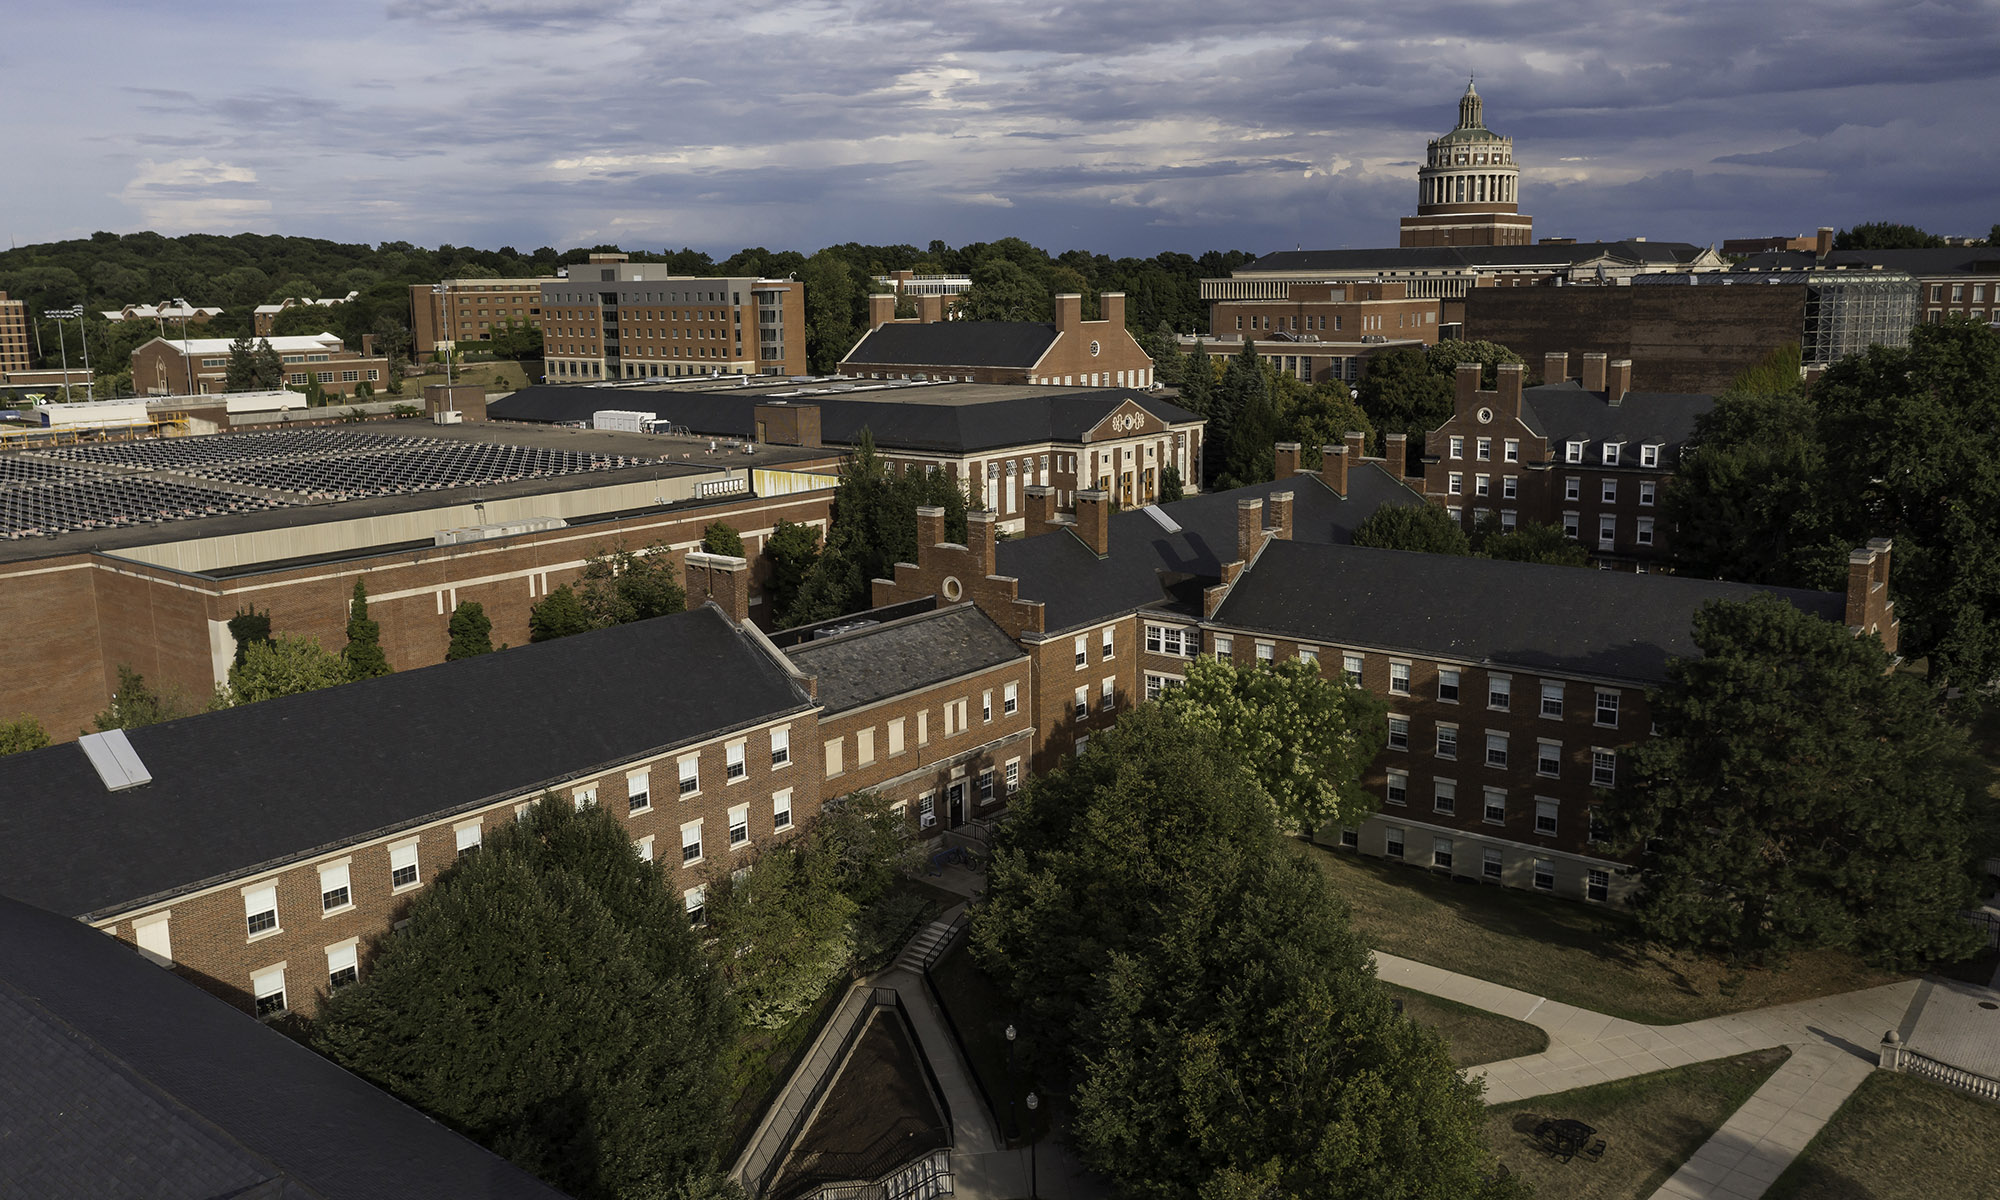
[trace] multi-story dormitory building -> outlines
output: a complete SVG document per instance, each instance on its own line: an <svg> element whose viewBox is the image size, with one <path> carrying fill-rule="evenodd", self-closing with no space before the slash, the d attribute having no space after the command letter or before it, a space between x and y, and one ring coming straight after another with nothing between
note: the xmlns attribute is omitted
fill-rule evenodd
<svg viewBox="0 0 2000 1200"><path fill-rule="evenodd" d="M1027 656L972 605L944 606L811 642L787 656L745 620L749 573L743 560L694 553L687 562L692 611L335 688L226 710L0 759L0 891L110 933L254 1013L313 1012L319 995L366 972L369 945L438 874L545 793L611 809L699 920L706 882L813 818L826 798L877 787L924 829L994 812L1023 768L1031 729Z"/></svg>
<svg viewBox="0 0 2000 1200"><path fill-rule="evenodd" d="M570 267L568 277L540 284L545 375L553 382L724 374L798 375L806 370L804 285L796 280L675 275L663 264L631 264L621 255L598 255L589 264Z"/></svg>
<svg viewBox="0 0 2000 1200"><path fill-rule="evenodd" d="M1076 518L1058 531L993 545L975 525L967 547L940 543L935 521L920 539L920 561L875 584L875 602L969 598L1018 640L1033 661L1037 770L1083 748L1122 711L1184 679L1189 659L1206 652L1245 663L1302 657L1353 680L1389 702L1388 746L1365 778L1380 808L1356 827L1321 829L1317 839L1461 877L1541 890L1591 902L1619 902L1634 882L1628 865L1597 840L1593 817L1603 789L1615 786L1630 747L1651 734L1646 691L1664 682L1670 659L1693 654L1692 618L1707 603L1770 594L1896 647L1896 624L1887 591L1890 543L1880 540L1854 552L1845 595L1354 547L1351 529L1382 504L1420 502L1379 460L1363 459L1360 434L1325 450L1318 475L1299 474L1299 446L1279 447L1279 481L1113 516L1101 496L1080 495Z"/></svg>
<svg viewBox="0 0 2000 1200"><path fill-rule="evenodd" d="M1633 362L1596 353L1582 354L1580 378L1570 378L1567 353L1546 354L1542 386L1523 387L1525 368L1518 363L1499 366L1495 391L1479 390L1479 364L1459 365L1454 416L1424 437L1423 486L1426 496L1459 519L1469 534L1484 516L1496 515L1503 530L1525 522L1555 524L1584 545L1600 565L1642 570L1662 558L1671 531L1660 515L1660 496L1693 432L1696 419L1714 406L1710 395L1634 391L1631 386Z"/></svg>

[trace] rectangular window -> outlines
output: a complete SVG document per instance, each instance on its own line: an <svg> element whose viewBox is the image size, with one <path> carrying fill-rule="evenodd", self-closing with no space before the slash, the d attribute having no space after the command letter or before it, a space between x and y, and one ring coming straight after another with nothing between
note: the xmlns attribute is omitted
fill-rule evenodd
<svg viewBox="0 0 2000 1200"><path fill-rule="evenodd" d="M1488 731L1485 736L1485 762L1489 768L1505 768L1508 764L1508 736L1505 732Z"/></svg>
<svg viewBox="0 0 2000 1200"><path fill-rule="evenodd" d="M399 891L419 884L418 843L414 840L390 848L391 879L393 891Z"/></svg>
<svg viewBox="0 0 2000 1200"><path fill-rule="evenodd" d="M1255 657L1257 662L1261 664L1268 664L1274 661L1275 653L1275 643L1259 640L1255 646Z"/></svg>
<svg viewBox="0 0 2000 1200"><path fill-rule="evenodd" d="M783 766L789 763L789 728L781 728L770 731L770 747L771 763L773 767Z"/></svg>
<svg viewBox="0 0 2000 1200"><path fill-rule="evenodd" d="M1082 686L1075 689L1073 700L1073 716L1078 719L1086 718L1089 708L1089 690L1087 686Z"/></svg>
<svg viewBox="0 0 2000 1200"><path fill-rule="evenodd" d="M1458 730L1455 725L1441 724L1436 729L1435 752L1437 758L1455 760L1457 756L1458 740Z"/></svg>
<svg viewBox="0 0 2000 1200"><path fill-rule="evenodd" d="M1449 440L1449 457L1454 460L1463 459L1465 440L1463 436L1452 436Z"/></svg>
<svg viewBox="0 0 2000 1200"><path fill-rule="evenodd" d="M483 834L481 822L476 819L454 825L455 857L462 858L477 851L482 844Z"/></svg>
<svg viewBox="0 0 2000 1200"><path fill-rule="evenodd" d="M1149 672L1145 674L1145 698L1149 701L1156 700L1169 686L1170 682L1166 676Z"/></svg>
<svg viewBox="0 0 2000 1200"><path fill-rule="evenodd" d="M1518 479L1515 475L1502 476L1502 499L1518 499Z"/></svg>
<svg viewBox="0 0 2000 1200"><path fill-rule="evenodd" d="M1409 718L1391 714L1388 719L1387 749L1406 750L1409 744Z"/></svg>
<svg viewBox="0 0 2000 1200"><path fill-rule="evenodd" d="M1081 668L1087 663L1087 636L1078 634L1074 639L1073 649L1074 653L1074 666Z"/></svg>
<svg viewBox="0 0 2000 1200"><path fill-rule="evenodd" d="M705 885L698 885L687 890L684 894L684 908L691 926L699 926L704 923L705 903Z"/></svg>
<svg viewBox="0 0 2000 1200"><path fill-rule="evenodd" d="M682 862L684 866L702 860L702 820L697 820L681 825Z"/></svg>
<svg viewBox="0 0 2000 1200"><path fill-rule="evenodd" d="M1587 808L1587 822L1586 831L1587 841L1594 844L1606 842L1610 840L1608 827L1603 818L1601 806L1592 805Z"/></svg>
<svg viewBox="0 0 2000 1200"><path fill-rule="evenodd" d="M1476 457L1478 461L1490 461L1492 456L1492 439L1487 437L1479 437L1476 442Z"/></svg>
<svg viewBox="0 0 2000 1200"><path fill-rule="evenodd" d="M1342 848L1351 849L1358 849L1358 830L1344 827L1340 832L1340 844Z"/></svg>
<svg viewBox="0 0 2000 1200"><path fill-rule="evenodd" d="M1638 501L1641 506L1652 506L1656 503L1657 486L1654 481L1647 480L1639 482L1638 489Z"/></svg>
<svg viewBox="0 0 2000 1200"><path fill-rule="evenodd" d="M905 718L893 718L887 724L887 746L888 754L892 757L903 753L905 745Z"/></svg>
<svg viewBox="0 0 2000 1200"><path fill-rule="evenodd" d="M287 1008L284 964L255 973L252 988L255 1015L260 1019L275 1017L285 1013Z"/></svg>
<svg viewBox="0 0 2000 1200"><path fill-rule="evenodd" d="M1364 662L1363 655L1348 653L1343 655L1343 672L1349 684L1357 687L1361 685Z"/></svg>
<svg viewBox="0 0 2000 1200"><path fill-rule="evenodd" d="M1580 500L1581 488L1581 478L1577 476L1566 476L1564 480L1564 500L1573 502Z"/></svg>
<svg viewBox="0 0 2000 1200"><path fill-rule="evenodd" d="M991 803L995 798L995 774L990 768L981 772L978 778L978 803L982 805Z"/></svg>
<svg viewBox="0 0 2000 1200"><path fill-rule="evenodd" d="M1615 504L1617 497L1617 479L1606 479L1601 481L1601 502L1605 504Z"/></svg>
<svg viewBox="0 0 2000 1200"><path fill-rule="evenodd" d="M697 794L699 790L699 758L695 755L689 755L678 760L679 784L679 795L684 796Z"/></svg>
<svg viewBox="0 0 2000 1200"><path fill-rule="evenodd" d="M1543 777L1556 778L1559 774L1561 754L1560 742L1541 738L1538 742L1537 761L1537 773Z"/></svg>
<svg viewBox="0 0 2000 1200"><path fill-rule="evenodd" d="M826 777L831 778L844 772L843 749L843 738L834 738L826 741L823 747Z"/></svg>
<svg viewBox="0 0 2000 1200"><path fill-rule="evenodd" d="M1101 631L1101 659L1108 659L1114 657L1114 637L1115 627L1107 627Z"/></svg>
<svg viewBox="0 0 2000 1200"><path fill-rule="evenodd" d="M252 938L278 930L277 894L275 885L263 885L243 890L248 935Z"/></svg>
<svg viewBox="0 0 2000 1200"><path fill-rule="evenodd" d="M1453 863L1452 840L1444 838L1434 838L1433 847L1432 865L1437 868L1449 870Z"/></svg>
<svg viewBox="0 0 2000 1200"><path fill-rule="evenodd" d="M328 965L329 991L336 991L357 981L358 977L358 966L357 943L351 940L325 948Z"/></svg>
<svg viewBox="0 0 2000 1200"><path fill-rule="evenodd" d="M991 689L987 689L982 692L982 722L990 722L993 718L993 693Z"/></svg>
<svg viewBox="0 0 2000 1200"><path fill-rule="evenodd" d="M1502 852L1497 848L1485 848L1482 855L1482 877L1487 880L1498 882L1502 879L1503 869L1503 863Z"/></svg>
<svg viewBox="0 0 2000 1200"><path fill-rule="evenodd" d="M1101 681L1100 698L1100 708L1104 711L1111 711L1115 703L1115 678L1106 678Z"/></svg>
<svg viewBox="0 0 2000 1200"><path fill-rule="evenodd" d="M1555 885L1554 865L1551 859L1533 859L1533 886L1540 890L1553 890Z"/></svg>
<svg viewBox="0 0 2000 1200"><path fill-rule="evenodd" d="M639 812L650 808L650 771L637 771L627 773L628 812Z"/></svg>
<svg viewBox="0 0 2000 1200"><path fill-rule="evenodd" d="M745 754L745 742L737 741L726 746L726 780L733 782L743 779L748 775Z"/></svg>
<svg viewBox="0 0 2000 1200"><path fill-rule="evenodd" d="M1407 798L1408 776L1406 771L1392 769L1386 772L1386 783L1385 796L1387 803L1398 805L1406 804Z"/></svg>
<svg viewBox="0 0 2000 1200"><path fill-rule="evenodd" d="M1535 817L1535 834L1542 836L1555 836L1558 831L1558 805L1555 801L1538 798L1536 802Z"/></svg>
<svg viewBox="0 0 2000 1200"><path fill-rule="evenodd" d="M1578 513L1573 511L1567 511L1562 514L1562 527L1565 538L1576 539L1580 537L1580 517Z"/></svg>
<svg viewBox="0 0 2000 1200"><path fill-rule="evenodd" d="M920 747L928 744L928 710L922 710L917 715L917 742Z"/></svg>
<svg viewBox="0 0 2000 1200"><path fill-rule="evenodd" d="M1014 715L1018 709L1018 684L1009 682L1003 686L1002 712L1006 715Z"/></svg>
<svg viewBox="0 0 2000 1200"><path fill-rule="evenodd" d="M1606 442L1602 444L1602 464L1608 466L1618 465L1620 454L1620 443Z"/></svg>
<svg viewBox="0 0 2000 1200"><path fill-rule="evenodd" d="M1392 661L1390 665L1390 677L1389 690L1393 694L1406 696L1410 694L1410 664L1406 662L1396 662Z"/></svg>
<svg viewBox="0 0 2000 1200"><path fill-rule="evenodd" d="M639 838L636 843L640 859L644 862L650 863L654 861L655 836L649 835Z"/></svg>
<svg viewBox="0 0 2000 1200"><path fill-rule="evenodd" d="M1457 703L1459 694L1460 672L1456 669L1440 668L1438 675L1437 697L1440 702Z"/></svg>
<svg viewBox="0 0 2000 1200"><path fill-rule="evenodd" d="M1385 831L1385 852L1388 857L1399 859L1404 858L1404 829L1395 827L1387 827Z"/></svg>
<svg viewBox="0 0 2000 1200"><path fill-rule="evenodd" d="M1433 788L1433 810L1437 813L1447 815L1455 815L1456 789L1455 781L1446 779L1434 779Z"/></svg>
<svg viewBox="0 0 2000 1200"><path fill-rule="evenodd" d="M874 729L872 726L856 732L856 761L857 767L870 765L874 760Z"/></svg>
<svg viewBox="0 0 2000 1200"><path fill-rule="evenodd" d="M1004 770L1004 784L1008 793L1012 793L1019 785L1020 762L1017 758L1006 762Z"/></svg>
<svg viewBox="0 0 2000 1200"><path fill-rule="evenodd" d="M322 865L319 869L323 913L328 913L352 907L352 900L349 872L349 860L344 859L336 863Z"/></svg>
<svg viewBox="0 0 2000 1200"><path fill-rule="evenodd" d="M1580 441L1571 441L1566 444L1565 462L1572 464L1577 464L1583 462L1584 443Z"/></svg>
<svg viewBox="0 0 2000 1200"><path fill-rule="evenodd" d="M1598 787L1610 788L1616 786L1616 751L1606 748L1592 747L1592 785Z"/></svg>
<svg viewBox="0 0 2000 1200"><path fill-rule="evenodd" d="M1605 870L1593 868L1587 870L1586 900L1603 903L1608 897L1609 872Z"/></svg>
<svg viewBox="0 0 2000 1200"><path fill-rule="evenodd" d="M1641 517L1636 519L1635 542L1640 545L1651 546L1654 542L1654 520L1649 517Z"/></svg>
<svg viewBox="0 0 2000 1200"><path fill-rule="evenodd" d="M1213 641L1215 656L1220 659L1233 659L1233 639L1232 635L1216 634Z"/></svg>
<svg viewBox="0 0 2000 1200"><path fill-rule="evenodd" d="M1462 495L1464 491L1463 482L1463 474L1458 472L1448 473L1447 482L1447 493L1451 495Z"/></svg>
<svg viewBox="0 0 2000 1200"><path fill-rule="evenodd" d="M1611 549L1615 543L1615 517L1612 513L1600 514L1598 537L1599 549Z"/></svg>
<svg viewBox="0 0 2000 1200"><path fill-rule="evenodd" d="M1482 816L1486 823L1505 826L1506 821L1506 794L1503 789L1485 788L1482 791Z"/></svg>
<svg viewBox="0 0 2000 1200"><path fill-rule="evenodd" d="M597 800L597 790L595 784L588 787L577 788L573 790L573 803L576 810L581 811L587 808L595 807Z"/></svg>
<svg viewBox="0 0 2000 1200"><path fill-rule="evenodd" d="M1316 669L1318 662L1318 652L1316 647L1310 646L1299 646L1297 652L1298 660L1303 663L1312 664Z"/></svg>
<svg viewBox="0 0 2000 1200"><path fill-rule="evenodd" d="M1595 724L1604 727L1616 727L1619 719L1620 693L1614 690L1597 689L1595 693Z"/></svg>
<svg viewBox="0 0 2000 1200"><path fill-rule="evenodd" d="M1657 444L1643 444L1641 448L1641 454L1640 463L1642 467L1653 468L1659 465L1661 447Z"/></svg>
<svg viewBox="0 0 2000 1200"><path fill-rule="evenodd" d="M1516 439L1506 439L1503 443L1503 460L1510 463L1517 463L1520 459L1520 442Z"/></svg>
<svg viewBox="0 0 2000 1200"><path fill-rule="evenodd" d="M1488 686L1488 708L1505 711L1511 707L1511 677L1503 675L1489 675Z"/></svg>
<svg viewBox="0 0 2000 1200"><path fill-rule="evenodd" d="M792 789L787 788L773 794L773 831L781 831L792 827Z"/></svg>
<svg viewBox="0 0 2000 1200"><path fill-rule="evenodd" d="M1563 685L1559 682L1543 681L1541 685L1541 699L1540 716L1559 719L1564 714Z"/></svg>
<svg viewBox="0 0 2000 1200"><path fill-rule="evenodd" d="M731 807L728 811L729 829L729 843L732 848L741 847L749 842L748 815L749 806L744 804Z"/></svg>
<svg viewBox="0 0 2000 1200"><path fill-rule="evenodd" d="M919 818L920 828L928 829L936 825L935 800L935 794L928 794L921 797L919 803Z"/></svg>

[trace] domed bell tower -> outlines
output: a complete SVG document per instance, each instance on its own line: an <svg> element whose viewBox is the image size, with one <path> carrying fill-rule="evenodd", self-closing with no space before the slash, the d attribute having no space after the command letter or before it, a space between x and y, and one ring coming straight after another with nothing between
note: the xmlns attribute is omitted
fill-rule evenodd
<svg viewBox="0 0 2000 1200"><path fill-rule="evenodd" d="M1401 219L1401 246L1406 247L1466 245L1526 245L1532 243L1532 218L1518 213L1518 172L1511 140L1489 131L1483 124L1483 102L1471 80L1459 103L1458 125L1450 132L1428 143L1425 165L1420 169L1417 215Z"/></svg>

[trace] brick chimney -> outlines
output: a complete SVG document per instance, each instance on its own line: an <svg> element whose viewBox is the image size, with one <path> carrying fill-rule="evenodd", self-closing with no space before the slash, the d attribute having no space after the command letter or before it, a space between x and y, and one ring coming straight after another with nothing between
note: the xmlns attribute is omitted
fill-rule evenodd
<svg viewBox="0 0 2000 1200"><path fill-rule="evenodd" d="M967 544L972 553L976 572L981 578L995 573L997 515L990 511L972 511L967 513Z"/></svg>
<svg viewBox="0 0 2000 1200"><path fill-rule="evenodd" d="M1568 377L1568 352L1547 352L1544 357L1543 379L1546 384L1555 384L1565 382Z"/></svg>
<svg viewBox="0 0 2000 1200"><path fill-rule="evenodd" d="M1607 354L1600 352L1587 352L1582 356L1581 383L1584 390L1595 392L1604 391L1606 386Z"/></svg>
<svg viewBox="0 0 2000 1200"><path fill-rule="evenodd" d="M362 334L360 352L361 356L365 358L375 357L375 347L376 335L372 333Z"/></svg>
<svg viewBox="0 0 2000 1200"><path fill-rule="evenodd" d="M1633 364L1631 359L1621 359L1610 362L1607 380L1607 400L1610 405L1617 407L1631 390Z"/></svg>
<svg viewBox="0 0 2000 1200"><path fill-rule="evenodd" d="M1367 434L1362 431L1345 431L1344 440L1349 458L1353 463L1358 464L1365 456Z"/></svg>
<svg viewBox="0 0 2000 1200"><path fill-rule="evenodd" d="M1240 499L1237 503L1237 517L1236 560L1248 563L1262 544L1263 536L1263 514L1264 500L1256 498Z"/></svg>
<svg viewBox="0 0 2000 1200"><path fill-rule="evenodd" d="M1054 323L1059 333L1076 329L1081 323L1081 294L1059 294L1054 297Z"/></svg>
<svg viewBox="0 0 2000 1200"><path fill-rule="evenodd" d="M947 298L937 295L921 295L916 298L918 322L924 324L936 323L944 320L945 302Z"/></svg>
<svg viewBox="0 0 2000 1200"><path fill-rule="evenodd" d="M1845 615L1847 625L1858 635L1879 634L1886 650L1892 655L1896 653L1899 639L1899 626L1887 588L1892 545L1891 539L1877 538L1850 553Z"/></svg>
<svg viewBox="0 0 2000 1200"><path fill-rule="evenodd" d="M1481 365L1477 363L1458 363L1454 377L1456 409L1463 410L1473 404L1474 397L1478 390L1481 377Z"/></svg>
<svg viewBox="0 0 2000 1200"><path fill-rule="evenodd" d="M1323 446L1321 476L1326 485L1338 495L1344 498L1348 493L1349 447L1344 444Z"/></svg>
<svg viewBox="0 0 2000 1200"><path fill-rule="evenodd" d="M697 609L713 601L735 625L748 619L750 570L746 558L691 551L684 559L685 605L688 610Z"/></svg>
<svg viewBox="0 0 2000 1200"><path fill-rule="evenodd" d="M920 506L915 509L917 524L917 544L918 556L920 561L931 548L945 542L945 509L940 506Z"/></svg>
<svg viewBox="0 0 2000 1200"><path fill-rule="evenodd" d="M1048 485L1029 485L1024 488L1024 534L1029 537L1044 531L1044 527L1055 521L1056 511L1055 488Z"/></svg>
<svg viewBox="0 0 2000 1200"><path fill-rule="evenodd" d="M1835 230L1831 227L1820 227L1817 231L1815 251L1816 257L1823 260L1832 252Z"/></svg>
<svg viewBox="0 0 2000 1200"><path fill-rule="evenodd" d="M1385 464L1393 477L1400 479L1407 473L1407 434L1400 433L1385 434Z"/></svg>
<svg viewBox="0 0 2000 1200"><path fill-rule="evenodd" d="M1300 473L1302 458L1302 446L1298 443L1286 443L1282 442L1275 445L1275 479L1281 481L1292 477Z"/></svg>
<svg viewBox="0 0 2000 1200"><path fill-rule="evenodd" d="M1100 293L1100 318L1118 328L1123 328L1125 321L1125 295L1121 292Z"/></svg>
<svg viewBox="0 0 2000 1200"><path fill-rule="evenodd" d="M1497 412L1508 417L1518 418L1522 410L1522 396L1525 379L1525 365L1517 363L1502 363L1496 369L1497 399L1495 405Z"/></svg>
<svg viewBox="0 0 2000 1200"><path fill-rule="evenodd" d="M1109 531L1110 501L1108 492L1100 488L1074 492L1075 508L1075 532L1092 551L1101 557L1109 553Z"/></svg>
<svg viewBox="0 0 2000 1200"><path fill-rule="evenodd" d="M1295 493L1288 491L1271 494L1269 498L1269 515L1276 540L1291 540L1293 533Z"/></svg>
<svg viewBox="0 0 2000 1200"><path fill-rule="evenodd" d="M871 331L894 319L897 300L893 293L873 293L868 296L868 320Z"/></svg>

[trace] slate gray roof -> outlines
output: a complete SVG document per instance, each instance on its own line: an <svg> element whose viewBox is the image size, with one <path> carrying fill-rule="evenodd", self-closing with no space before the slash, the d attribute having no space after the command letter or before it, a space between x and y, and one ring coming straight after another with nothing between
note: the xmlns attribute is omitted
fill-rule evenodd
<svg viewBox="0 0 2000 1200"><path fill-rule="evenodd" d="M834 714L1027 657L1025 651L977 608L968 603L941 610L803 643L788 652L788 656L801 671L818 676L818 697L826 714Z"/></svg>
<svg viewBox="0 0 2000 1200"><path fill-rule="evenodd" d="M0 898L0 1190L0 1195L24 1197L143 1196L166 1200L250 1197L290 1200L427 1200L443 1196L502 1200L560 1200L561 1193L293 1041L144 959L128 946L75 921Z"/></svg>
<svg viewBox="0 0 2000 1200"><path fill-rule="evenodd" d="M1233 273L1238 277L1267 272L1401 270L1456 270L1484 266L1527 265L1568 266L1607 257L1634 263L1679 264L1693 261L1704 249L1689 243L1623 241L1567 244L1538 244L1527 246L1483 246L1296 251L1267 254Z"/></svg>
<svg viewBox="0 0 2000 1200"><path fill-rule="evenodd" d="M990 402L966 401L964 391L941 388L938 402L925 402L923 388L907 392L796 396L785 402L819 407L823 441L836 446L852 444L866 427L882 449L962 453L1049 441L1074 442L1128 400L1170 425L1201 420L1189 411L1144 391L1119 388L1073 389L1026 387L1000 390ZM613 408L652 412L697 434L742 439L754 437L756 404L777 402L773 396L708 392L546 386L524 389L494 403L488 410L495 419L550 422L588 421L592 412Z"/></svg>
<svg viewBox="0 0 2000 1200"><path fill-rule="evenodd" d="M150 786L108 794L77 743L0 759L0 892L65 915L82 917L305 856L671 747L811 707L784 667L713 608L702 609L129 731L130 742L154 778Z"/></svg>
<svg viewBox="0 0 2000 1200"><path fill-rule="evenodd" d="M1350 469L1348 498L1339 497L1312 475L1193 497L1159 507L1183 529L1170 534L1142 510L1126 510L1110 517L1109 555L1100 559L1069 529L998 543L996 573L1020 579L1020 597L1044 602L1044 632L1052 634L1147 606L1199 617L1202 589L1219 582L1222 564L1235 560L1237 501L1288 491L1294 493L1294 540L1321 543L1349 543L1355 527L1384 504L1417 505L1422 498L1393 479L1379 463L1361 463Z"/></svg>
<svg viewBox="0 0 2000 1200"><path fill-rule="evenodd" d="M843 359L842 363L946 368L951 367L984 367L1031 368L1054 343L1059 333L1053 323L954 320L928 323L886 323L867 333Z"/></svg>
<svg viewBox="0 0 2000 1200"><path fill-rule="evenodd" d="M1605 441L1622 441L1628 446L1620 461L1629 467L1638 465L1638 445L1656 443L1668 448L1663 454L1663 464L1676 461L1679 449L1692 437L1696 418L1714 407L1714 397L1708 394L1629 392L1616 407L1607 403L1605 393L1584 390L1576 380L1524 389L1523 418L1532 428L1550 440L1552 454L1560 461L1564 441L1582 440L1588 443L1586 460L1599 464L1598 446Z"/></svg>
<svg viewBox="0 0 2000 1200"><path fill-rule="evenodd" d="M1982 246L1888 250L1868 250L1832 251L1828 257L1829 264L1836 266L1866 266L1904 272L1914 276L1931 276L1961 274L2000 275L2000 248Z"/></svg>
<svg viewBox="0 0 2000 1200"><path fill-rule="evenodd" d="M1219 625L1295 638L1524 669L1560 671L1652 685L1666 681L1669 659L1698 655L1692 634L1693 615L1710 602L1771 594L1835 623L1845 619L1845 595L1694 579L1292 541L1273 543L1234 587L1214 618Z"/></svg>

